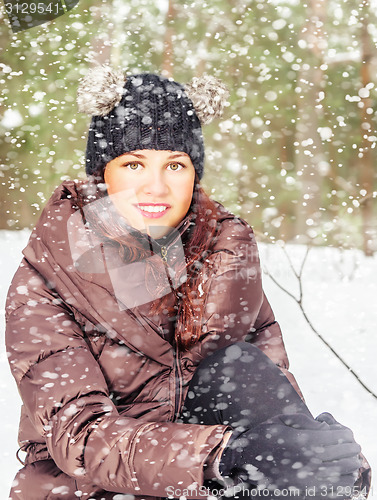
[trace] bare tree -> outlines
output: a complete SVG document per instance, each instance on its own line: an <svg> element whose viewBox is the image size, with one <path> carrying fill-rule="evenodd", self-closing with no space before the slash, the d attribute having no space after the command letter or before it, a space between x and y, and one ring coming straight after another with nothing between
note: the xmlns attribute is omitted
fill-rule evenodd
<svg viewBox="0 0 377 500"><path fill-rule="evenodd" d="M309 317L304 307L304 295L302 278L304 269L311 247L307 245L305 254L298 271L297 272L290 257L285 247L283 247L283 250L289 263L290 268L292 271L298 282L299 292L298 297L287 289L284 285L280 283L268 269L266 265L263 266L263 271L277 286L294 300L298 306L304 318L311 329L321 341L333 354L339 361L367 392L377 399L377 395L364 383L353 369L339 354L329 343L319 331L315 327Z"/></svg>

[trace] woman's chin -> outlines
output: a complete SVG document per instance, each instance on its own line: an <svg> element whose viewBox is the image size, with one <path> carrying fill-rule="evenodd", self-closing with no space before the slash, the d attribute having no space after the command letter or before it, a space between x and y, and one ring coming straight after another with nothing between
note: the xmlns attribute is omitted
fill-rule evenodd
<svg viewBox="0 0 377 500"><path fill-rule="evenodd" d="M156 225L147 225L142 232L144 232L154 239L158 239L163 237L167 235L172 229L172 228L168 226Z"/></svg>
<svg viewBox="0 0 377 500"><path fill-rule="evenodd" d="M138 219L128 217L124 217L127 224L134 229L144 234L148 234L151 238L156 239L162 238L168 234L172 229L172 227L165 225L161 223L147 223Z"/></svg>

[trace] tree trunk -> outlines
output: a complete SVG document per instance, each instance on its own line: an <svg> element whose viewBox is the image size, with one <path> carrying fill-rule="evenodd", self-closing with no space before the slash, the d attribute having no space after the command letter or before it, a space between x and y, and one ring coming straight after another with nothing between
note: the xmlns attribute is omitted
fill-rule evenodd
<svg viewBox="0 0 377 500"><path fill-rule="evenodd" d="M164 49L162 67L162 74L167 77L173 77L174 57L173 40L175 32L173 25L176 13L174 4L174 0L169 0L168 9L166 19L166 30L164 40Z"/></svg>
<svg viewBox="0 0 377 500"><path fill-rule="evenodd" d="M326 0L310 0L308 7L308 20L302 31L302 38L309 53L307 60L303 61L298 77L298 82L296 90L298 98L297 106L298 112L298 122L296 128L296 166L297 176L302 198L298 200L296 218L296 233L302 242L307 243L315 236L315 230L320 222L321 190L322 182L321 167L320 163L325 159L322 146L322 141L318 131L322 111L319 102L319 93L322 89L323 83L323 71L321 67L326 46L326 41L322 31L322 27L325 16Z"/></svg>
<svg viewBox="0 0 377 500"><path fill-rule="evenodd" d="M91 60L92 64L96 63L103 64L111 62L112 43L111 30L109 29L108 33L102 32L94 36L92 43L92 51L93 51ZM110 6L100 2L98 6L93 6L90 8L94 10L94 16L93 14L94 21L93 25L95 26L100 25L104 22L108 22L109 19L108 12L107 12Z"/></svg>
<svg viewBox="0 0 377 500"><path fill-rule="evenodd" d="M364 0L363 4L361 24L361 48L362 52L361 71L360 77L362 88L359 93L361 100L359 103L361 118L360 123L361 127L360 134L361 140L359 152L359 160L360 186L362 190L362 201L360 205L362 217L363 247L365 255L372 256L374 249L376 227L373 221L373 195L374 173L374 160L369 137L377 135L372 128L370 111L372 108L372 103L367 86L371 81L371 72L370 65L372 57L372 44L368 30L368 12L369 4L368 0Z"/></svg>

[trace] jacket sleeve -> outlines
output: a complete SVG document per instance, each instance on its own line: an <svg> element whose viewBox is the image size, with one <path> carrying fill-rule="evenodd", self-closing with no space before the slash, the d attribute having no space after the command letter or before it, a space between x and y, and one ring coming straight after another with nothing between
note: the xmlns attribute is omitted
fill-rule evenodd
<svg viewBox="0 0 377 500"><path fill-rule="evenodd" d="M221 444L227 426L207 426L166 422L147 422L120 416L110 398L106 381L97 362L89 349L80 326L75 321L71 310L49 287L34 268L24 259L12 282L8 295L6 310L7 321L6 340L10 365L29 417L38 434L45 439L50 455L61 470L85 483L93 484L106 490L123 493L166 496L167 487L178 487L201 486L203 482L203 467L210 453Z"/></svg>
<svg viewBox="0 0 377 500"><path fill-rule="evenodd" d="M262 274L256 240L251 227L241 219L230 220L222 222L221 235L202 272L203 280L200 288L205 296L205 305L202 320L204 333L207 337L203 343L202 355L206 356L225 345L240 341L247 341L253 343L259 348L274 362L280 367L302 398L302 396L294 377L289 371L289 363L280 328L276 320L262 287Z"/></svg>

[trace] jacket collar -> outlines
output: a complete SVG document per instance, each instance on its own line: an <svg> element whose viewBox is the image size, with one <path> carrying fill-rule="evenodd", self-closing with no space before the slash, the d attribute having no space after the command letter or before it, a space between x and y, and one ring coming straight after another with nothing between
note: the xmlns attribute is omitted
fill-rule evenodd
<svg viewBox="0 0 377 500"><path fill-rule="evenodd" d="M161 238L155 239L143 232L128 225L126 221L119 213L109 196L105 196L88 203L83 207L83 211L85 219L90 222L95 217L98 221L105 226L110 217L118 222L118 237L129 234L140 241L145 242L146 247L153 248L170 247L176 243L179 238L183 239L191 225L194 225L194 213L190 210L178 225L170 230L168 234Z"/></svg>

